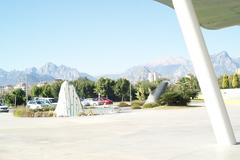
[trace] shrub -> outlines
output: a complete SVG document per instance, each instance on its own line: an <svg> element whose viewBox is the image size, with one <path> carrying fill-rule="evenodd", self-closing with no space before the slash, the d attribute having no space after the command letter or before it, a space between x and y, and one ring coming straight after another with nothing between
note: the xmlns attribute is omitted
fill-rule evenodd
<svg viewBox="0 0 240 160"><path fill-rule="evenodd" d="M120 102L117 106L122 107L129 107L130 105L129 104L124 102Z"/></svg>
<svg viewBox="0 0 240 160"><path fill-rule="evenodd" d="M34 116L34 112L31 110L27 108L23 107L18 107L20 108L16 108L13 113L15 115L13 116L20 117L33 117Z"/></svg>
<svg viewBox="0 0 240 160"><path fill-rule="evenodd" d="M186 106L189 101L190 103L190 97L186 96L184 96L184 94L179 93L181 92L174 91L170 91L172 92L168 92L163 95L162 96L160 99L159 103L162 104L170 106Z"/></svg>
<svg viewBox="0 0 240 160"><path fill-rule="evenodd" d="M53 117L54 113L53 111L46 111L42 112L39 112L43 114L39 117Z"/></svg>
<svg viewBox="0 0 240 160"><path fill-rule="evenodd" d="M140 106L131 106L132 109L142 109L142 107Z"/></svg>
<svg viewBox="0 0 240 160"><path fill-rule="evenodd" d="M159 104L157 103L147 103L143 105L143 108L153 108L159 106Z"/></svg>
<svg viewBox="0 0 240 160"><path fill-rule="evenodd" d="M43 112L37 111L39 112L35 112L34 114L34 117L43 117Z"/></svg>
<svg viewBox="0 0 240 160"><path fill-rule="evenodd" d="M136 100L132 102L131 107L133 109L142 109L142 107L144 103L143 101Z"/></svg>
<svg viewBox="0 0 240 160"><path fill-rule="evenodd" d="M54 111L55 109L56 108L52 106L49 106L45 107L41 110L46 111Z"/></svg>
<svg viewBox="0 0 240 160"><path fill-rule="evenodd" d="M49 110L47 111L43 111L43 109L31 109L23 107L19 107L15 109L13 113L15 115L13 116L20 117L53 117L54 115L54 111Z"/></svg>
<svg viewBox="0 0 240 160"><path fill-rule="evenodd" d="M47 117L51 117L55 116L54 111L50 111L49 110L48 115Z"/></svg>
<svg viewBox="0 0 240 160"><path fill-rule="evenodd" d="M141 107L144 103L145 102L141 101L136 100L132 102L131 106L134 107Z"/></svg>
<svg viewBox="0 0 240 160"><path fill-rule="evenodd" d="M84 112L80 112L79 114L78 112L78 116L86 116L88 115Z"/></svg>

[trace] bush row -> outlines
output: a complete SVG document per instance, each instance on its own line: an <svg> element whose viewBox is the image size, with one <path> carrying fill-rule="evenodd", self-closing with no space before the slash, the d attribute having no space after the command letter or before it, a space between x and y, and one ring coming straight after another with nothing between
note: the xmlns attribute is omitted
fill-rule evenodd
<svg viewBox="0 0 240 160"><path fill-rule="evenodd" d="M121 102L116 106L121 107L129 107L130 105L128 103L124 102Z"/></svg>
<svg viewBox="0 0 240 160"><path fill-rule="evenodd" d="M148 104L144 104L143 107L144 108L153 108L159 106L159 104L157 103L146 103Z"/></svg>
<svg viewBox="0 0 240 160"><path fill-rule="evenodd" d="M54 115L54 111L52 110L35 109L35 110L30 109L22 107L18 107L20 108L16 108L13 113L15 115L13 116L20 117L53 117Z"/></svg>
<svg viewBox="0 0 240 160"><path fill-rule="evenodd" d="M177 91L171 91L163 94L160 98L157 103L150 103L144 104L144 102L142 101L133 101L131 106L133 110L134 109L149 108L153 108L161 105L174 106L185 106L190 102L191 98L188 96L184 94Z"/></svg>

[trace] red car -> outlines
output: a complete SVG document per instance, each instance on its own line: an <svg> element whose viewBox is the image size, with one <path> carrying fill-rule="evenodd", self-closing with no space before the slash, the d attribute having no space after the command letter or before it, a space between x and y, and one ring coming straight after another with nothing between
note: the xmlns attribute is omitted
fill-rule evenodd
<svg viewBox="0 0 240 160"><path fill-rule="evenodd" d="M104 105L109 104L113 104L113 101L109 99L105 98L101 98L100 100Z"/></svg>

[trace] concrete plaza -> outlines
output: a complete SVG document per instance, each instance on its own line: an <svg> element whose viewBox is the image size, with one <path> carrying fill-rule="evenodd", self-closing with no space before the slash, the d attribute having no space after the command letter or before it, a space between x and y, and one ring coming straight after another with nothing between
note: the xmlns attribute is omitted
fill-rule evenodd
<svg viewBox="0 0 240 160"><path fill-rule="evenodd" d="M216 145L216 141L208 118L207 112L205 107L196 107L194 108L164 110L142 110L125 113L99 116L67 118L19 118L13 117L11 113L0 113L0 137L1 141L0 148L0 160L94 160L98 159L105 160L197 160L240 160L240 145L225 147ZM240 141L240 105L230 105L228 109L236 137Z"/></svg>

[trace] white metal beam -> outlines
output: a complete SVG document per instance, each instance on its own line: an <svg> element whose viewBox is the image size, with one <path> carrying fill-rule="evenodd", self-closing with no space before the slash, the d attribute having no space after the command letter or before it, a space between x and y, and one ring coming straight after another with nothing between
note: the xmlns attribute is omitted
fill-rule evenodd
<svg viewBox="0 0 240 160"><path fill-rule="evenodd" d="M217 83L217 80L205 42L201 31L199 22L197 18L196 13L191 0L172 0L181 28L190 56L192 60L194 69L200 85L202 92L204 96L205 103L207 108L214 132L218 143L225 145L232 145L236 144L236 141L231 124L219 87Z"/></svg>
<svg viewBox="0 0 240 160"><path fill-rule="evenodd" d="M195 12L197 13L198 20L201 26L208 29L219 29L228 27L233 26L240 25L240 1L238 0L192 0L192 2L195 8ZM174 9L173 5L172 0L155 0L168 6Z"/></svg>

